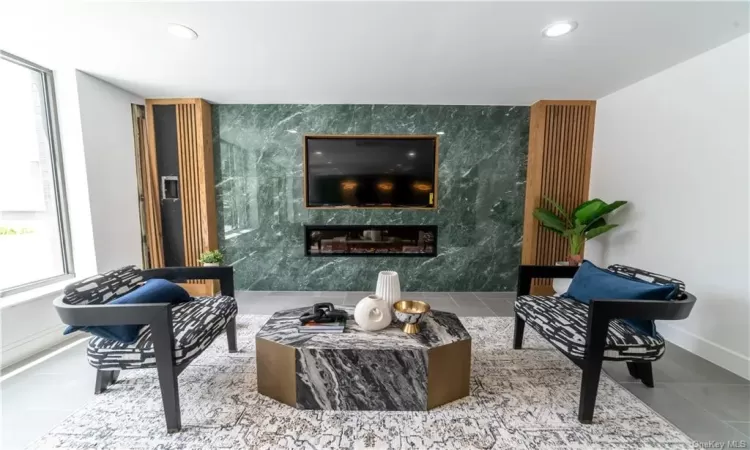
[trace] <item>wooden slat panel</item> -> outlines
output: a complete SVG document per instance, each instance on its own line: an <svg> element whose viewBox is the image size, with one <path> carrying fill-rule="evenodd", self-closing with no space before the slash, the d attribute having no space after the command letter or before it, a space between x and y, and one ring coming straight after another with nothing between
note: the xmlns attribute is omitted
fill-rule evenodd
<svg viewBox="0 0 750 450"><path fill-rule="evenodd" d="M533 210L540 206L553 210L552 205L544 199L545 196L557 201L568 211L587 199L588 197L594 122L595 101L541 101L531 106L531 114L523 242L522 249L522 264L549 265L566 259L568 252L568 244L564 238L542 227L540 223L533 218ZM533 292L549 292L552 280L536 280L533 286Z"/></svg>
<svg viewBox="0 0 750 450"><path fill-rule="evenodd" d="M198 170L197 153L195 136L194 111L196 106L189 104L176 104L177 112L178 144L178 157L180 176L180 193L182 210L183 232L183 238L185 254L185 266L197 266L201 248L200 203L197 194Z"/></svg>
<svg viewBox="0 0 750 450"><path fill-rule="evenodd" d="M209 104L201 99L187 98L185 99L169 99L147 100L147 114L153 114L153 105L160 104L175 105L178 148L179 184L183 231L183 242L186 266L197 266L199 256L203 251L218 249L218 244L212 139L211 132L211 109ZM188 284L193 295L210 295L218 291L218 282L203 280L191 280ZM149 136L150 148L155 148L155 136ZM157 229L160 237L161 223ZM158 190L156 207L158 212Z"/></svg>
<svg viewBox="0 0 750 450"><path fill-rule="evenodd" d="M142 124L139 119L139 125L145 128L145 133L140 134L147 139L141 144L146 153L143 157L144 167L143 179L144 183L144 200L146 212L147 232L147 242L149 250L150 268L157 268L164 267L164 261L162 227L158 184L158 173L153 116L153 105L147 102L146 107L146 120Z"/></svg>

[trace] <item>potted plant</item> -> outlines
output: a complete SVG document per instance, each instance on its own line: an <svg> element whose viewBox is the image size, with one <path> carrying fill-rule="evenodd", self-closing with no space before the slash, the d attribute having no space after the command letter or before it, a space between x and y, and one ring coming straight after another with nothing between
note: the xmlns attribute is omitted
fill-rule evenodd
<svg viewBox="0 0 750 450"><path fill-rule="evenodd" d="M203 264L203 266L209 267L216 266L220 266L223 262L224 257L222 253L218 250L211 250L213 251L208 251L201 254L199 258L199 262Z"/></svg>
<svg viewBox="0 0 750 450"><path fill-rule="evenodd" d="M571 213L567 213L561 205L551 199L544 197L554 207L557 213L543 208L536 208L532 215L546 228L565 237L569 243L569 252L568 261L571 266L581 264L583 244L586 240L592 239L618 226L617 224L607 224L605 216L627 203L626 201L616 201L609 204L597 198L584 202L574 209Z"/></svg>

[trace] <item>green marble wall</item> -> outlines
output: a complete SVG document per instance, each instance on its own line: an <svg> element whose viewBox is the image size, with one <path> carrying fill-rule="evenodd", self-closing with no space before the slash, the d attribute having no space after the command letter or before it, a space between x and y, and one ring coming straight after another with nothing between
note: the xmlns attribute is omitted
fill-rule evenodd
<svg viewBox="0 0 750 450"><path fill-rule="evenodd" d="M220 248L225 253L226 262L234 265L236 288L252 290L374 290L378 271L395 269L400 275L402 289L408 291L514 291L521 244L529 121L529 107L472 106L365 105L213 105L213 128ZM388 210L308 210L303 207L302 140L304 134L433 134L438 131L446 132L440 137L438 211ZM438 224L439 256L434 258L362 257L304 257L302 224Z"/></svg>

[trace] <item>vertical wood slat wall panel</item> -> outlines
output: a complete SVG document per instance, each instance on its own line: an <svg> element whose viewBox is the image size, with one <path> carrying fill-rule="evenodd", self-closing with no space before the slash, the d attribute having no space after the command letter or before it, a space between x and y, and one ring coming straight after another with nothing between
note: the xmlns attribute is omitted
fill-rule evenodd
<svg viewBox="0 0 750 450"><path fill-rule="evenodd" d="M160 198L156 160L157 149L154 131L153 114L154 105L175 105L181 217L183 228L184 266L198 266L200 253L218 248L216 206L214 180L213 149L211 131L211 105L201 99L191 98L176 98L174 99L146 99L146 105L150 158L153 173L148 175L155 188L154 195L155 213L160 215ZM218 291L218 282L209 280L195 280L183 285L192 296L211 295ZM161 238L161 221L156 226L147 228L147 240ZM160 264L152 267L164 267L163 253L160 253ZM163 248L163 240L158 247Z"/></svg>
<svg viewBox="0 0 750 450"><path fill-rule="evenodd" d="M158 177L158 173L155 144L155 136L153 130L153 122L150 127L145 119L138 119L139 127L142 127L141 134L143 141L141 145L146 153L142 156L143 168L142 178L144 182L144 199L146 215L146 225L147 243L149 250L149 262L151 268L159 268L164 266L163 241ZM153 116L153 107L147 104L146 109L147 118Z"/></svg>
<svg viewBox="0 0 750 450"><path fill-rule="evenodd" d="M558 261L564 261L568 254L567 240L543 227L533 216L534 209L541 206L554 211L554 206L543 198L548 197L556 201L569 211L588 198L595 109L595 101L541 101L531 106L531 113L523 241L522 246L522 264L551 265ZM535 280L532 292L545 293L551 292L551 280Z"/></svg>
<svg viewBox="0 0 750 450"><path fill-rule="evenodd" d="M197 266L200 254L203 250L201 245L202 237L200 220L201 214L200 198L196 195L198 182L198 156L195 132L195 105L185 104L177 106L178 150L178 155L180 178L180 193L182 209L183 233L183 238L185 253L185 266ZM192 284L203 284L199 281L191 281Z"/></svg>

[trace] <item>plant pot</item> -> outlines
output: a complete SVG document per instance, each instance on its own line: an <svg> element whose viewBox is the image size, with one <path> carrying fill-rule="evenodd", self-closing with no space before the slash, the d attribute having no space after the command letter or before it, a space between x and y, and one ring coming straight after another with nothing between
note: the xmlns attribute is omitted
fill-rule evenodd
<svg viewBox="0 0 750 450"><path fill-rule="evenodd" d="M552 282L552 286L556 294L559 295L564 294L568 289L572 279L568 278L553 278ZM578 264L573 264L569 261L559 261L555 263L555 266L567 266L576 265Z"/></svg>
<svg viewBox="0 0 750 450"><path fill-rule="evenodd" d="M569 254L567 263L570 263L566 265L575 266L579 266L582 262L583 258L580 254L578 255L570 255Z"/></svg>
<svg viewBox="0 0 750 450"><path fill-rule="evenodd" d="M220 263L203 263L201 264L205 267L219 267L220 265Z"/></svg>

